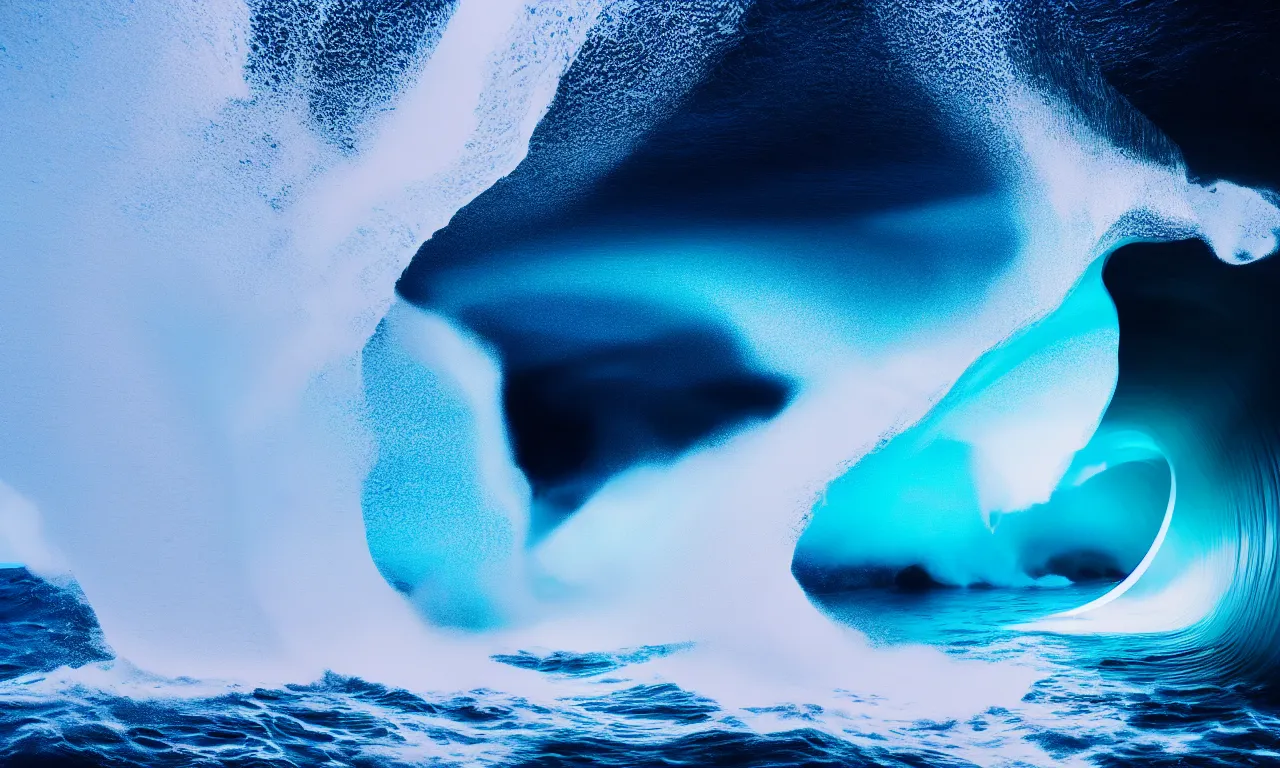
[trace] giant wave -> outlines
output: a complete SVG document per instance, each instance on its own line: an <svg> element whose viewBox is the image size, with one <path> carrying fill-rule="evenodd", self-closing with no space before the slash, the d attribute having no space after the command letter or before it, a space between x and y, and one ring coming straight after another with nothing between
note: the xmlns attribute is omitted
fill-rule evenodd
<svg viewBox="0 0 1280 768"><path fill-rule="evenodd" d="M667 680L723 705L827 704L850 690L949 718L1017 704L1032 683L1026 668L920 650L888 652L834 618L827 591L890 582L1042 591L1095 580L1116 582L1077 604L1007 620L1025 634L1139 635L1153 668L1197 681L1268 683L1275 671L1274 430L1270 416L1270 290L1280 217L1267 168L1251 176L1130 78L1142 43L1108 4L727 1L654 4L581 0L392 4L227 2L207 4L99 3L84 12L22 2L2 11L1 234L13 256L0 263L1 558L58 581L70 573L94 612L119 673L272 685L336 674L422 691L491 689L535 700L565 692L524 674L530 648L583 656L627 648L695 650L640 656ZM957 694L937 703L938 679Z"/></svg>

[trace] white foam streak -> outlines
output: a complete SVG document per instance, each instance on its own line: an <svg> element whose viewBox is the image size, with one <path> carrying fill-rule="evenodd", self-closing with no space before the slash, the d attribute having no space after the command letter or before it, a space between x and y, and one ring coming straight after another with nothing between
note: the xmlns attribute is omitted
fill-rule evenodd
<svg viewBox="0 0 1280 768"><path fill-rule="evenodd" d="M368 155L345 161L308 131L300 105L243 100L248 13L244 4L111 3L77 12L12 13L17 66L5 69L3 86L14 106L5 117L4 240L27 257L0 264L0 350L11 366L0 384L0 423L7 425L0 474L41 507L47 532L65 554L119 656L148 669L167 674L305 679L327 666L387 679L428 676L429 632L374 569L364 542L359 487L371 459L357 365L360 349L391 301L393 284L419 243L461 206L517 164L561 74L594 19L596 4L462 2L439 43L443 58L401 96L404 109L371 133Z"/></svg>

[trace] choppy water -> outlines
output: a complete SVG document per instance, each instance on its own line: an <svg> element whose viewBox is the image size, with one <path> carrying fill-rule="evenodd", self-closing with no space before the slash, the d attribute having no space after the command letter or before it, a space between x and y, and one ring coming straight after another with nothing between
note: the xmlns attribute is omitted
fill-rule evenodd
<svg viewBox="0 0 1280 768"><path fill-rule="evenodd" d="M833 597L825 607L881 644L929 643L957 656L1034 667L1040 678L1016 709L993 708L963 720L913 720L851 690L844 708L805 704L734 709L654 677L645 662L691 649L677 645L600 654L518 653L494 659L566 682L565 696L538 702L489 690L419 694L338 675L272 690L153 678L117 662L102 648L93 616L73 589L50 585L17 568L0 572L0 762L6 766L87 765L384 766L431 765L697 765L962 766L975 765L1136 765L1203 766L1271 765L1280 758L1280 723L1275 710L1237 690L1164 687L1159 682L1159 662L1121 664L1112 658L1134 659L1133 650L1108 640L1037 636L1007 631L1003 626L1081 602L1097 592L1084 586L1058 590L939 590L923 593L863 589Z"/></svg>

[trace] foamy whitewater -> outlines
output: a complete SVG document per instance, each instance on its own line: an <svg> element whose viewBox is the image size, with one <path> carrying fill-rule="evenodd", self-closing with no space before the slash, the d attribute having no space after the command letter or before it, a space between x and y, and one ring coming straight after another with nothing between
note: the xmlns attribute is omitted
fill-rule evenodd
<svg viewBox="0 0 1280 768"><path fill-rule="evenodd" d="M788 217L664 214L638 203L646 157L690 164L723 148L650 151L678 125L718 126L709 108L735 55L791 39L761 34L787 4L470 0L375 8L340 2L17 2L0 8L0 512L0 754L6 764L417 765L426 764L1081 765L1272 759L1276 716L1254 696L1276 668L1274 452L1246 466L1205 446L1244 444L1125 376L1131 324L1120 249L1195 238L1238 271L1265 266L1280 233L1275 194L1224 180L1190 179L1178 149L1092 70L1041 72L1039 15L999 4L895 1L828 5L858 31L834 35L840 46L869 46L983 182L866 207ZM595 424L590 442L570 445L571 426L551 411ZM778 183L750 203L783 209L793 188Z"/></svg>

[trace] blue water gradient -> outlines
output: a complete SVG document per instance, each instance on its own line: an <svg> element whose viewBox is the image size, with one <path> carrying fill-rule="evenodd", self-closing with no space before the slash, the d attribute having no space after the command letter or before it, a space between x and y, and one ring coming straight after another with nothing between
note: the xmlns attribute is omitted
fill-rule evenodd
<svg viewBox="0 0 1280 768"><path fill-rule="evenodd" d="M1280 759L1274 684L1280 664L1277 425L1280 204L1263 61L1276 11L1188 19L1176 2L991 3L902 0L445 0L428 2L103 0L86 6L19 0L0 6L0 426L0 764L11 765L1244 765ZM1201 77L1229 81L1258 102L1251 139L1235 105L1208 100ZM1189 76L1203 56L1169 20L1191 24L1228 64ZM1202 103L1185 106L1166 81L1194 80Z"/></svg>

